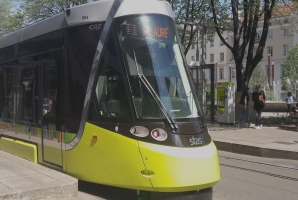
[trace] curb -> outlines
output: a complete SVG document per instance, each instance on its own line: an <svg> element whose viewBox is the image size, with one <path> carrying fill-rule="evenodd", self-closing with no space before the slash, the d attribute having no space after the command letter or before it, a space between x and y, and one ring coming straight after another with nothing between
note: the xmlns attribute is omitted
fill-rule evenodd
<svg viewBox="0 0 298 200"><path fill-rule="evenodd" d="M290 125L280 125L279 128L287 130L297 131L298 133L298 125L292 124Z"/></svg>
<svg viewBox="0 0 298 200"><path fill-rule="evenodd" d="M239 144L223 142L213 140L214 143L217 148L217 150L225 151L235 153L248 155L262 157L272 158L287 159L294 160L298 160L298 152L296 152L281 150L266 148L252 146Z"/></svg>

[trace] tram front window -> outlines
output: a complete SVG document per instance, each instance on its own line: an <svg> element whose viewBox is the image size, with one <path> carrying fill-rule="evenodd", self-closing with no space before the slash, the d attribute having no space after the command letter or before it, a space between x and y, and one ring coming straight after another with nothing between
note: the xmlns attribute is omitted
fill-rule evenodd
<svg viewBox="0 0 298 200"><path fill-rule="evenodd" d="M158 106L156 98L161 100L167 111L173 118L191 118L198 117L198 110L199 108L194 99L194 94L191 88L184 64L181 50L179 46L178 37L173 20L165 16L150 15L145 16L122 18L117 21L117 33L122 52L127 66L134 107L138 118L147 119L165 118L161 108ZM142 75L148 80L148 85L144 84L139 77ZM148 87L152 87L154 92L150 92ZM156 91L156 95L152 94Z"/></svg>

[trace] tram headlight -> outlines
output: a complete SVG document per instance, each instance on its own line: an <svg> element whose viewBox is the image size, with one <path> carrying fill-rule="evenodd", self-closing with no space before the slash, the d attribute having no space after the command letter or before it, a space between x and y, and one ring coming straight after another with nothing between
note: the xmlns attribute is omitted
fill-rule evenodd
<svg viewBox="0 0 298 200"><path fill-rule="evenodd" d="M147 128L140 126L133 126L135 127L130 128L130 133L138 137L145 137L149 135L149 130Z"/></svg>
<svg viewBox="0 0 298 200"><path fill-rule="evenodd" d="M153 137L155 140L162 141L166 140L168 135L167 134L163 129L157 128L155 130L154 128L151 132L152 139Z"/></svg>

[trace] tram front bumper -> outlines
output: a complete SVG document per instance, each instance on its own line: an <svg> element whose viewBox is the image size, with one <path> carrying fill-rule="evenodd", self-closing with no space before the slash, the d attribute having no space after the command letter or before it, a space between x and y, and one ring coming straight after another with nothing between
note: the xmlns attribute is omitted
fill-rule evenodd
<svg viewBox="0 0 298 200"><path fill-rule="evenodd" d="M206 146L193 148L173 147L166 146L147 143L139 142L139 147L146 169L142 171L142 174L149 177L153 187L157 192L179 192L197 190L211 187L217 183L220 179L220 173L218 159L217 150L213 142Z"/></svg>

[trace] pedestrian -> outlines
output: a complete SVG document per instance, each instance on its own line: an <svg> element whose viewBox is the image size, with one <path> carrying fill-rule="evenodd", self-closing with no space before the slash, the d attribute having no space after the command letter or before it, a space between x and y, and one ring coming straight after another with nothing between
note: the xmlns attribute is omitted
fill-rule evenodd
<svg viewBox="0 0 298 200"><path fill-rule="evenodd" d="M291 92L289 91L287 94L286 98L285 101L286 99L287 109L287 114L285 115L289 115L289 114L291 111L291 106L293 102L293 97Z"/></svg>
<svg viewBox="0 0 298 200"><path fill-rule="evenodd" d="M243 119L244 116L246 116L247 127L251 126L250 125L250 121L249 108L249 95L250 89L249 87L245 87L245 88L242 94L241 95L240 105L241 109L240 108L241 112L241 113L239 117L238 123L238 127L241 127L241 123Z"/></svg>
<svg viewBox="0 0 298 200"><path fill-rule="evenodd" d="M261 129L262 127L261 121L261 117L262 111L265 105L266 98L263 90L261 90L261 85L256 83L255 90L252 95L252 98L254 102L254 110L256 110L256 121L255 128L257 129Z"/></svg>

